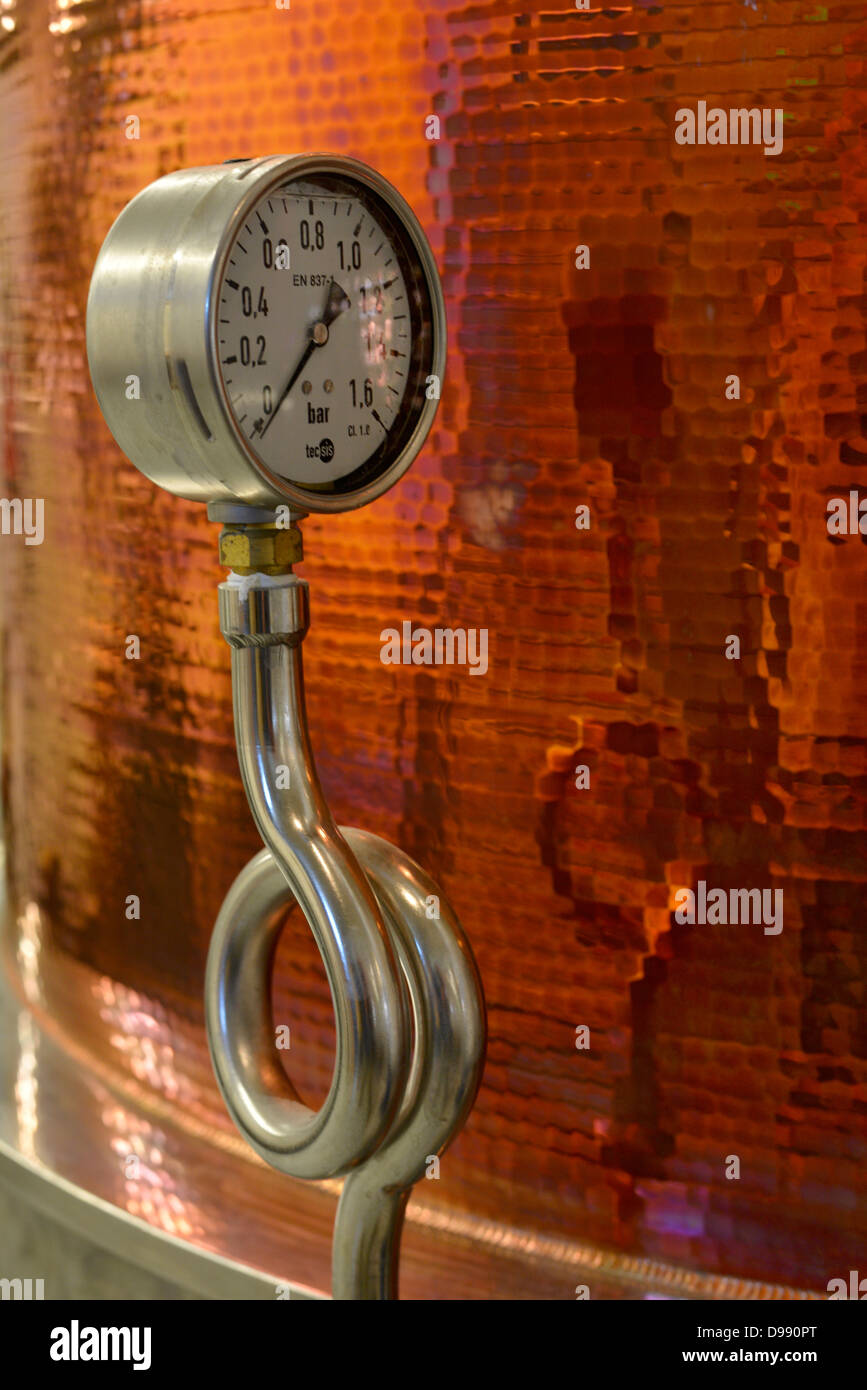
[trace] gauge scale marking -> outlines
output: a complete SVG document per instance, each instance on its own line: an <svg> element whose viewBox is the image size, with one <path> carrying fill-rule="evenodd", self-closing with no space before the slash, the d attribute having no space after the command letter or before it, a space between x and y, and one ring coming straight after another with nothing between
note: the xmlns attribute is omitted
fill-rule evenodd
<svg viewBox="0 0 867 1390"><path fill-rule="evenodd" d="M392 430L406 393L411 360L410 303L397 249L379 221L352 196L328 194L308 183L274 191L246 220L227 257L219 296L218 337L222 378L234 417L262 463L278 474L289 473L294 481L315 486L333 482L362 468Z"/></svg>

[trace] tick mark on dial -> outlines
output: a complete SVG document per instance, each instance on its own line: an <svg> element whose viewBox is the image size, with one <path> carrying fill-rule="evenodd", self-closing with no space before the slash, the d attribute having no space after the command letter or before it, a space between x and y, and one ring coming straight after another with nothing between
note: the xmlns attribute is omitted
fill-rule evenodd
<svg viewBox="0 0 867 1390"><path fill-rule="evenodd" d="M269 236L269 231L268 227L265 223L260 214L257 211L257 218L260 226L265 236Z"/></svg>
<svg viewBox="0 0 867 1390"><path fill-rule="evenodd" d="M238 290L239 286L238 282L230 279L226 279L226 284L234 290Z"/></svg>

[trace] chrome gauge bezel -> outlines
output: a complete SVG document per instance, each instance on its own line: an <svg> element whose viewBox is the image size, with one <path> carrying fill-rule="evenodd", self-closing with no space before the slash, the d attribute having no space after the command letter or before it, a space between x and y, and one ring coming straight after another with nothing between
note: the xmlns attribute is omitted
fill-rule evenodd
<svg viewBox="0 0 867 1390"><path fill-rule="evenodd" d="M433 253L413 211L393 186L371 167L348 156L318 153L268 156L180 170L155 180L125 205L106 236L94 267L87 304L87 353L94 390L105 419L119 447L144 475L173 494L212 505L268 509L287 502L294 512L339 512L361 507L391 488L411 465L427 437L436 414L445 371L447 326L442 289ZM400 250L402 272L411 298L413 374L381 447L348 476L320 485L281 475L261 459L235 418L219 364L218 301L228 256L250 211L288 182L346 180L385 224ZM436 390L425 390L429 378L436 380Z"/></svg>

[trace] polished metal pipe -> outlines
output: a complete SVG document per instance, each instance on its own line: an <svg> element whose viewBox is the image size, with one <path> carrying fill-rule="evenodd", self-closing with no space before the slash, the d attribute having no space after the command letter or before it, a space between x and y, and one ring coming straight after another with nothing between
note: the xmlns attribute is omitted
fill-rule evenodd
<svg viewBox="0 0 867 1390"><path fill-rule="evenodd" d="M335 826L317 778L307 727L300 646L308 626L307 584L293 575L271 578L258 574L219 585L221 628L231 647L235 726L240 768L251 809L266 846L235 879L216 921L206 973L206 1024L216 1077L233 1120L255 1150L273 1166L296 1177L321 1178L348 1173L335 1222L333 1287L336 1298L380 1299L396 1297L400 1229L410 1189L466 1120L478 1086L484 1049L484 1006L478 971L456 916L429 876L406 855L375 835ZM326 967L336 1015L336 1057L330 1092L318 1113L304 1106L276 1059L269 1000L269 970L281 923L293 897L307 917Z"/></svg>
<svg viewBox="0 0 867 1390"><path fill-rule="evenodd" d="M338 1298L386 1298L395 1296L400 1228L410 1190L465 1122L478 1090L485 1040L484 997L474 958L454 911L430 877L409 857L383 839L358 829L344 829L345 838L363 866L380 904L408 984L415 1030L412 1072L401 1112L383 1144L363 1166L351 1172L345 1183L335 1223L333 1273L334 1295ZM436 902L438 916L431 917L431 901Z"/></svg>

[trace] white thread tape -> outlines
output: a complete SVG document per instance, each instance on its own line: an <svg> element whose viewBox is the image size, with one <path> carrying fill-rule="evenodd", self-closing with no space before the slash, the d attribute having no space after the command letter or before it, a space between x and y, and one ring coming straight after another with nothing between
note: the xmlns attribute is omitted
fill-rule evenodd
<svg viewBox="0 0 867 1390"><path fill-rule="evenodd" d="M258 588L272 588L288 586L299 583L298 577L291 574L272 576L258 572L247 575L241 575L229 570L228 577L223 581L230 586L240 590L242 600L246 599L251 589Z"/></svg>

